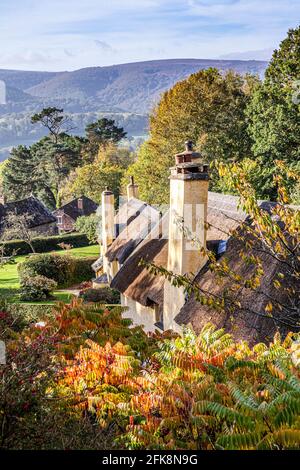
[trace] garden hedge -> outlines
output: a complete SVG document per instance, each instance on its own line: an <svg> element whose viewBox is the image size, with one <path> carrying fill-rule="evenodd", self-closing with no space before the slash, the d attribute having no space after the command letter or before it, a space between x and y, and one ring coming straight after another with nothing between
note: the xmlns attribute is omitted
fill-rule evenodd
<svg viewBox="0 0 300 470"><path fill-rule="evenodd" d="M73 233L71 234L67 234L54 236L44 237L38 237L33 239L32 243L36 252L41 253L52 251L60 250L62 248L58 245L62 243L70 244L74 248L84 247L89 245L89 242L85 234L77 233ZM4 256L11 256L15 251L17 255L25 255L31 253L31 249L27 243L21 240L11 240L1 244L1 246L4 246Z"/></svg>
<svg viewBox="0 0 300 470"><path fill-rule="evenodd" d="M97 258L95 257L76 257L66 254L61 255L56 253L47 253L43 254L37 254L33 255L18 265L18 270L21 285L25 278L39 276L44 276L55 281L57 284L58 288L63 288L70 287L83 281L89 280L95 276L91 266Z"/></svg>
<svg viewBox="0 0 300 470"><path fill-rule="evenodd" d="M107 288L102 288L96 289L92 288L84 290L80 293L80 297L86 302L91 302L109 304L120 304L120 293L116 290L106 287Z"/></svg>

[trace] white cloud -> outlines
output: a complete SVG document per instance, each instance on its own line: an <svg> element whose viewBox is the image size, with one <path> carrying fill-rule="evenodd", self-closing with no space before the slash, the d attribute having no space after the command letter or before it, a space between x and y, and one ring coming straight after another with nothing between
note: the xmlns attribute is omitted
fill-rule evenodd
<svg viewBox="0 0 300 470"><path fill-rule="evenodd" d="M0 67L47 69L55 70L66 69L73 69L82 67L151 59L184 57L213 58L232 53L238 49L238 54L255 53L264 49L274 49L285 36L288 28L296 26L300 10L299 0L263 0L86 0L12 0L7 8L1 1L0 59Z"/></svg>
<svg viewBox="0 0 300 470"><path fill-rule="evenodd" d="M93 41L96 45L98 47L103 51L106 52L113 52L113 49L111 45L104 41L102 41L97 39Z"/></svg>
<svg viewBox="0 0 300 470"><path fill-rule="evenodd" d="M269 61L271 57L273 52L273 48L268 48L266 49L256 50L240 52L234 52L222 55L219 56L219 59L238 60L262 60Z"/></svg>

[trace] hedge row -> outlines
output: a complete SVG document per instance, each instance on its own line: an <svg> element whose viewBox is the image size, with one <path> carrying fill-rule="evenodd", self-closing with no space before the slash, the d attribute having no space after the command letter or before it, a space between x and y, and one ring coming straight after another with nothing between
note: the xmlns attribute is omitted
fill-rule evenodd
<svg viewBox="0 0 300 470"><path fill-rule="evenodd" d="M53 279L57 284L58 288L70 287L74 285L91 279L94 275L91 265L96 261L96 257L75 257L68 254L63 255L52 253L47 253L43 254L37 254L30 257L18 265L18 270L21 285L27 278L38 276L45 276L46 278Z"/></svg>
<svg viewBox="0 0 300 470"><path fill-rule="evenodd" d="M60 250L62 248L58 245L62 243L70 244L73 248L89 246L89 242L85 234L77 233L72 234L67 234L54 236L44 237L38 237L33 239L32 243L36 252L41 253L52 251ZM21 240L12 240L1 244L0 246L4 246L4 256L11 256L14 252L18 255L25 255L31 253L31 249L27 243Z"/></svg>

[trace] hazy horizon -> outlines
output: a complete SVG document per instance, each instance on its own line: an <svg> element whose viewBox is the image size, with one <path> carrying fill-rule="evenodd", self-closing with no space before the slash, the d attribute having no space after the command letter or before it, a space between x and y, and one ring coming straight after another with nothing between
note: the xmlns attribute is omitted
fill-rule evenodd
<svg viewBox="0 0 300 470"><path fill-rule="evenodd" d="M15 68L6 68L0 66L0 70L27 72L56 73L61 73L74 72L83 69L89 68L93 68L102 67L100 68L126 65L151 62L170 61L200 61L202 60L215 62L216 61L230 62L234 61L241 62L268 62L268 60L258 59L242 59L224 58L220 57L216 58L207 58L199 57L201 58L189 57L184 58L182 57L173 57L166 59L155 59L125 62L121 63L114 63L110 65L97 65L85 67L82 67L78 69L69 69L53 71L45 69L37 69Z"/></svg>

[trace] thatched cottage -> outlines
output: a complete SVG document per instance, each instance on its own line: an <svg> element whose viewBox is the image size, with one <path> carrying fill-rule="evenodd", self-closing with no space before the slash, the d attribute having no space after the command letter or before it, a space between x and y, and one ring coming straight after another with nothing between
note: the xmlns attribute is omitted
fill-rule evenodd
<svg viewBox="0 0 300 470"><path fill-rule="evenodd" d="M58 234L58 230L55 216L52 215L50 210L39 200L33 196L30 196L21 200L0 204L0 233L3 231L7 216L11 213L15 214L19 216L24 215L27 217L27 225L30 230L36 234L49 236Z"/></svg>
<svg viewBox="0 0 300 470"><path fill-rule="evenodd" d="M240 309L235 309L234 316L225 309L223 313L196 301L192 294L189 298L182 288L174 287L165 277L151 274L146 266L139 264L142 259L180 275L194 272L194 280L202 290L216 296L224 291L233 280L225 277L221 282L209 268L207 258L194 243L195 235L199 244L215 252L220 259L226 256L229 260L229 266L242 277L249 276L254 268L243 262L239 253L244 248L239 237L232 237L229 231L242 229L247 216L238 208L238 197L208 192L208 167L202 164L198 153L193 152L189 142L184 153L176 155L176 165L171 169L170 182L170 208L163 214L155 208L138 199L138 188L132 180L127 189L128 199L116 214L113 193L107 189L102 196L102 256L93 266L98 275L94 285L102 286L108 284L121 293L121 303L126 309L124 315L132 319L135 324L143 324L146 331L163 330L171 329L180 332L185 325L192 325L196 332L200 330L204 324L210 321L232 333L236 339L247 339L252 342L271 338L277 329L274 320L259 315L265 308L270 297L276 298L279 294L274 286L273 281L278 270L278 261L273 257L265 253L261 258L265 275L258 293L242 287L236 294L240 302ZM272 203L263 202L263 207L269 211ZM181 221L190 228L190 232L182 229ZM251 254L255 254L255 244L251 249Z"/></svg>

